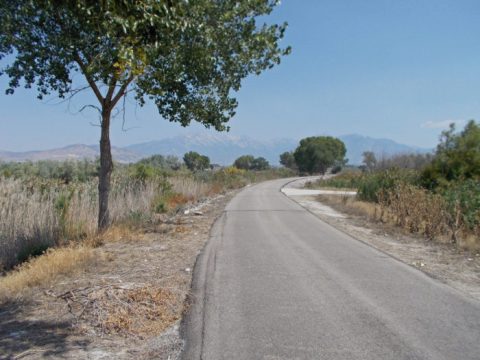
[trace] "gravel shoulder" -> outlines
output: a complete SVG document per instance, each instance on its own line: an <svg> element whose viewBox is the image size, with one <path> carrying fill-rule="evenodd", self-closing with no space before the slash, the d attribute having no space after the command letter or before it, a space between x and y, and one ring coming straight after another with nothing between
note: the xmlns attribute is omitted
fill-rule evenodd
<svg viewBox="0 0 480 360"><path fill-rule="evenodd" d="M322 220L354 238L383 252L462 292L480 301L480 254L460 249L451 244L428 241L422 238L406 234L397 228L373 221L357 214L340 202L331 200L331 194L311 194L307 192L302 195L301 191L295 190L288 195L293 200ZM293 183L286 187L300 188L303 184ZM287 195L290 191L281 190Z"/></svg>
<svg viewBox="0 0 480 360"><path fill-rule="evenodd" d="M188 303L193 268L197 257L209 238L211 226L236 192L220 195L170 217L160 217L149 228L133 233L119 233L114 239L95 249L95 260L86 268L75 274L58 278L54 285L32 288L19 299L0 306L0 359L27 359L54 358L83 359L177 359L183 346L179 331L180 321Z"/></svg>

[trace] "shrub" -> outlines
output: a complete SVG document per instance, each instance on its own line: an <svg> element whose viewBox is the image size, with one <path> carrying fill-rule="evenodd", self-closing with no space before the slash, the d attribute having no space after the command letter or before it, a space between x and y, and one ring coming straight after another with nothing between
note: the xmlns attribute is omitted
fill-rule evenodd
<svg viewBox="0 0 480 360"><path fill-rule="evenodd" d="M378 202L378 196L379 192L387 192L395 188L395 186L401 183L416 185L419 183L419 174L415 171L403 169L392 169L384 171L371 173L363 175L358 183L357 191L357 197L361 200L372 202Z"/></svg>
<svg viewBox="0 0 480 360"><path fill-rule="evenodd" d="M281 154L280 155L280 164L287 168L294 170L297 170L297 166L295 162L295 158L294 157L293 152L288 152L288 151Z"/></svg>
<svg viewBox="0 0 480 360"><path fill-rule="evenodd" d="M206 156L205 156L193 151L192 151L185 153L183 159L188 169L192 171L206 170L206 169L210 168L210 159Z"/></svg>
<svg viewBox="0 0 480 360"><path fill-rule="evenodd" d="M153 212L157 214L165 213L168 211L168 207L166 201L165 196L161 195L157 195L152 201L152 206L151 204L152 210Z"/></svg>
<svg viewBox="0 0 480 360"><path fill-rule="evenodd" d="M357 189L360 185L363 178L363 174L358 171L346 171L334 177L327 179L321 179L315 182L307 183L307 188L329 187L345 189Z"/></svg>
<svg viewBox="0 0 480 360"><path fill-rule="evenodd" d="M446 186L452 181L462 181L468 179L480 179L480 125L471 120L465 127L463 131L456 133L454 124L450 124L450 129L442 133L434 158L430 164L424 170L422 176L422 182L425 187L432 189L439 187Z"/></svg>
<svg viewBox="0 0 480 360"><path fill-rule="evenodd" d="M448 207L448 210L453 220L458 223L458 227L462 226L471 231L476 231L480 225L480 181L471 179L463 181L452 183L445 190L441 191Z"/></svg>
<svg viewBox="0 0 480 360"><path fill-rule="evenodd" d="M440 195L430 193L426 190L410 184L400 182L395 184L392 188L381 190L377 195L379 204L381 205L383 212L383 216L391 216L396 225L404 228L413 233L418 233L422 234L428 239L434 239L435 237L449 234L449 227L450 215L447 210L446 202Z"/></svg>
<svg viewBox="0 0 480 360"><path fill-rule="evenodd" d="M147 164L142 163L138 163L132 166L131 175L134 179L144 182L154 177L156 173L156 169L152 166Z"/></svg>

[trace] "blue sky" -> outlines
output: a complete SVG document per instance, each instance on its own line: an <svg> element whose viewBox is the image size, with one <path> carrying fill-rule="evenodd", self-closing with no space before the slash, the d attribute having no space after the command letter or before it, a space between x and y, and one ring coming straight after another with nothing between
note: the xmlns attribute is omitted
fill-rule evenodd
<svg viewBox="0 0 480 360"><path fill-rule="evenodd" d="M437 142L439 133L452 121L462 122L472 118L480 120L480 2L476 0L285 0L267 20L274 22L288 21L289 25L284 44L292 46L293 51L280 66L259 76L246 79L237 97L240 104L236 116L230 123L233 135L247 135L258 139L293 138L322 134L338 135L356 133L375 137L390 138L401 143L432 148ZM0 149L14 151L51 148L74 143L98 143L99 129L91 124L98 120L94 111L77 112L84 104L93 103L94 99L87 94L79 96L69 104L58 104L54 97L48 101L37 101L35 91L18 89L13 97L0 94ZM114 120L112 131L113 144L119 146L168 137L188 132L202 132L201 126L192 126L186 129L161 119L152 104L140 109L130 102L126 118L127 131L123 131L121 119ZM0 80L0 90L6 87L7 79L3 76Z"/></svg>

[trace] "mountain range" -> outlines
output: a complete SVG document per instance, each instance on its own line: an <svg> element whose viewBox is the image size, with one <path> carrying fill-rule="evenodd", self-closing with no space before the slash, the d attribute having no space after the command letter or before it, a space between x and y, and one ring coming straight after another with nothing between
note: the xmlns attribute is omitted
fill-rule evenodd
<svg viewBox="0 0 480 360"><path fill-rule="evenodd" d="M265 157L271 164L278 164L280 153L293 150L298 146L298 140L292 139L280 139L263 141L244 136L234 136L223 133L211 133L209 134L189 134L121 147L112 147L112 155L117 162L129 163L154 154L171 155L182 157L187 151L196 151L211 158L211 162L224 165L231 164L237 157L247 154ZM372 151L379 156L387 157L395 154L408 153L428 153L432 149L413 147L395 142L389 139L378 139L355 134L338 136L346 145L349 164L357 165L362 162L362 152L367 151ZM93 159L99 155L98 145L89 145L78 144L49 150L20 152L0 151L0 161L34 161L50 159L55 160L70 160Z"/></svg>
<svg viewBox="0 0 480 360"><path fill-rule="evenodd" d="M52 160L64 161L65 160L81 160L85 159L92 160L99 156L99 145L94 145L74 144L59 148L46 150L28 151L24 152L0 151L0 161L11 161L18 162L29 161ZM118 161L124 163L134 162L139 160L144 157L144 156L120 147L112 147L112 156Z"/></svg>

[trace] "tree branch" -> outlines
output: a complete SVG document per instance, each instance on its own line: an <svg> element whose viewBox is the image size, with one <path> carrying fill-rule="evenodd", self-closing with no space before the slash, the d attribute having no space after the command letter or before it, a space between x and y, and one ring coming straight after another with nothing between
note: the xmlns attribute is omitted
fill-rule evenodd
<svg viewBox="0 0 480 360"><path fill-rule="evenodd" d="M105 101L108 102L110 102L114 93L115 88L117 83L117 79L114 77L113 77L110 84L108 91L105 97Z"/></svg>
<svg viewBox="0 0 480 360"><path fill-rule="evenodd" d="M69 95L65 98L59 101L55 102L52 101L52 99L45 101L46 104L50 104L57 105L62 104L66 102L70 102L74 96L87 89L90 88L90 85L86 85L88 86L83 86L83 87L71 90Z"/></svg>
<svg viewBox="0 0 480 360"><path fill-rule="evenodd" d="M80 113L81 112L88 108L92 108L98 111L98 112L101 117L102 111L103 110L98 107L94 105L90 104L83 106L78 112Z"/></svg>
<svg viewBox="0 0 480 360"><path fill-rule="evenodd" d="M92 89L96 96L99 102L103 105L105 100L99 90L96 84L93 80L88 74L87 69L87 67L77 52L73 53L75 61L78 63L89 85Z"/></svg>
<svg viewBox="0 0 480 360"><path fill-rule="evenodd" d="M134 77L135 76L131 75L129 77L121 87L113 99L111 103L111 104L113 108L125 93L127 89L127 88L134 79Z"/></svg>

